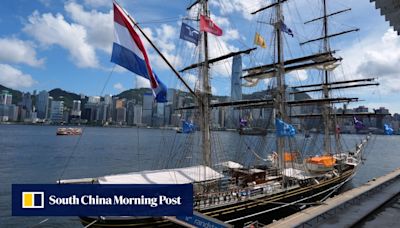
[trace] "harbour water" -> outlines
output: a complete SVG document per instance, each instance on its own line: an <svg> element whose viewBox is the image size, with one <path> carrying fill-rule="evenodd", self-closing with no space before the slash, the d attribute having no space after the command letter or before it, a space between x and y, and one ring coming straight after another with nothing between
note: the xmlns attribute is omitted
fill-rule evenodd
<svg viewBox="0 0 400 228"><path fill-rule="evenodd" d="M179 165L196 163L198 154L190 145L199 144L198 140L183 134L176 134L175 131L167 130L136 128L107 128L85 127L82 136L56 136L56 126L4 125L0 125L0 227L82 227L76 217L11 217L11 184L38 183L54 183L59 179L91 177L149 169L172 167ZM400 136L373 136L365 153L365 160L358 173L347 187L349 188L361 185L371 179L385 174L397 168L400 163L398 148L400 144ZM243 143L242 138L235 132L221 132L212 133L217 135L218 140L214 144L226 153L218 156L214 159L221 160L230 159L245 162L254 162L253 155L249 154L245 155L238 153L239 143ZM364 136L356 135L343 135L349 148L355 145L355 140L360 140ZM400 208L392 207L391 212L400 213ZM369 222L379 219L380 214L376 214Z"/></svg>

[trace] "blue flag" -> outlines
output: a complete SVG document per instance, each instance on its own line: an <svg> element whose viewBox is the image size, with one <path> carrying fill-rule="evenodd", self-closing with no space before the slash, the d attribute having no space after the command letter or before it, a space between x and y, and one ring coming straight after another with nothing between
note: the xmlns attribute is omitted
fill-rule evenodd
<svg viewBox="0 0 400 228"><path fill-rule="evenodd" d="M184 40L188 41L195 44L197 46L199 41L199 37L200 35L199 31L185 23L182 22L182 24L180 34L180 38Z"/></svg>
<svg viewBox="0 0 400 228"><path fill-rule="evenodd" d="M195 131L195 125L193 123L186 121L182 121L182 127L183 133L194 133Z"/></svg>
<svg viewBox="0 0 400 228"><path fill-rule="evenodd" d="M294 35L291 29L286 26L287 25L282 22L281 23L281 30L291 36L294 37Z"/></svg>
<svg viewBox="0 0 400 228"><path fill-rule="evenodd" d="M384 124L384 131L385 135L392 135L393 133L393 128L391 128L388 124Z"/></svg>
<svg viewBox="0 0 400 228"><path fill-rule="evenodd" d="M279 137L289 136L292 137L292 136L296 135L296 129L291 125L284 122L280 119L276 118L275 125L276 123L276 136Z"/></svg>

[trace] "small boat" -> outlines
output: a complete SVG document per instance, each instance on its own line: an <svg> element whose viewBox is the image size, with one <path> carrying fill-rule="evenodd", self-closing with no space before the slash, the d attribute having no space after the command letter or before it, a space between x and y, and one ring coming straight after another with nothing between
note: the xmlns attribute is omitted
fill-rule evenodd
<svg viewBox="0 0 400 228"><path fill-rule="evenodd" d="M334 156L330 155L325 155L321 156L316 156L309 158L305 159L305 165L309 171L314 172L327 172L333 170L334 167L336 163L336 159Z"/></svg>
<svg viewBox="0 0 400 228"><path fill-rule="evenodd" d="M258 127L243 127L238 130L238 131L240 135L256 135L263 136L267 135L267 129Z"/></svg>
<svg viewBox="0 0 400 228"><path fill-rule="evenodd" d="M82 133L82 129L80 128L58 128L56 134L57 135L61 135L59 136L66 135L81 135Z"/></svg>

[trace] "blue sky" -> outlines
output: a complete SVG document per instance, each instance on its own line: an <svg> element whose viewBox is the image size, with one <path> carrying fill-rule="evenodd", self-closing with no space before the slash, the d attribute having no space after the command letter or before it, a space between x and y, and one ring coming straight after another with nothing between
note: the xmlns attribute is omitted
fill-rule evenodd
<svg viewBox="0 0 400 228"><path fill-rule="evenodd" d="M0 9L0 84L23 91L48 90L58 87L69 91L91 95L117 94L124 89L147 86L146 81L116 66L110 77L110 72L114 65L109 61L113 39L112 0L77 0L67 1L45 0L4 0ZM363 88L347 92L334 92L334 95L356 96L364 100L361 104L376 108L383 106L390 108L391 112L400 112L399 94L400 88L400 69L397 65L400 61L400 40L369 0L339 0L329 1L329 11L332 12L350 7L351 11L331 18L329 25L332 33L354 28L361 28L360 32L332 39L331 48L338 50L337 55L343 57L342 65L336 69L332 75L332 80L372 77L377 77L382 86ZM224 35L220 37L210 36L211 57L253 47L253 38L256 31L264 36L268 46L265 50L260 48L249 56L243 57L244 67L249 67L272 61L272 27L261 23L269 20L271 10L253 16L249 13L269 3L265 0L244 1L238 0L210 0L211 18L224 30ZM186 0L163 1L159 0L120 0L120 4L140 23L146 32L178 70L197 61L199 48L192 44L179 39L180 25L183 17L193 17L196 9L189 13L185 10L191 1ZM285 57L292 58L314 53L321 49L321 43L312 44L300 47L298 42L321 36L321 23L303 25L304 21L321 15L321 0L295 0L284 5L285 22L294 32L295 38L285 35ZM230 60L215 65L211 68L213 89L216 94L227 96L230 92ZM183 87L146 42L154 70L168 87L181 88ZM292 73L288 77L288 83L293 84L315 83L319 80L318 72L310 70ZM245 93L265 88L272 81L264 80L254 88L244 88ZM192 70L183 76L193 85L197 82L197 72ZM195 27L195 21L185 21ZM106 90L101 94L104 85Z"/></svg>

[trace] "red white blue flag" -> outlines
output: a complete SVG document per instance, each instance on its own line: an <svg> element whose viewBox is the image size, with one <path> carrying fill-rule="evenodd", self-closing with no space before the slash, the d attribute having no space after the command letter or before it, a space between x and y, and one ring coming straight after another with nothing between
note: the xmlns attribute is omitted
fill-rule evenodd
<svg viewBox="0 0 400 228"><path fill-rule="evenodd" d="M147 52L139 36L136 32L133 25L128 16L120 6L113 2L114 14L114 35L115 39L113 46L111 61L123 67L132 72L149 80L154 95L157 102L167 102L166 96L167 88L158 78L156 74L152 70Z"/></svg>

